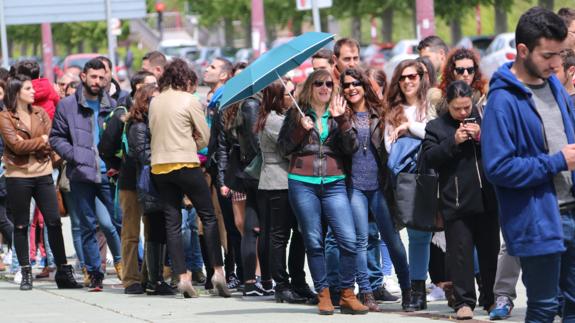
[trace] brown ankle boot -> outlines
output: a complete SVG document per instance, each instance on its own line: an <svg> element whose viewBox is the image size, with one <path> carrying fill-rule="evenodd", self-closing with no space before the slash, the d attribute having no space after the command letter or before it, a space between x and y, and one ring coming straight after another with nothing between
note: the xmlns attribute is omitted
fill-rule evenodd
<svg viewBox="0 0 575 323"><path fill-rule="evenodd" d="M334 311L334 308L332 304L330 295L329 288L324 288L318 293L318 297L319 301L318 306L319 314L322 315L333 315Z"/></svg>
<svg viewBox="0 0 575 323"><path fill-rule="evenodd" d="M381 309L376 301L375 301L373 293L360 293L358 296L360 302L367 306L370 312L381 312Z"/></svg>
<svg viewBox="0 0 575 323"><path fill-rule="evenodd" d="M365 306L359 302L354 293L353 289L349 288L341 290L340 305L340 309L342 314L367 314L370 309L366 306Z"/></svg>

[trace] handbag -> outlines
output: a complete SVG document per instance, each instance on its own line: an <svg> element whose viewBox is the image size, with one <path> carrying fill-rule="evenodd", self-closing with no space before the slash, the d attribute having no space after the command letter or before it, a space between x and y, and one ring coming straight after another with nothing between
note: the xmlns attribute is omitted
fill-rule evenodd
<svg viewBox="0 0 575 323"><path fill-rule="evenodd" d="M69 215L65 204L64 201L62 193L59 187L57 186L55 187L56 191L56 194L58 206L59 215L62 217L66 217Z"/></svg>
<svg viewBox="0 0 575 323"><path fill-rule="evenodd" d="M444 231L444 225L443 218L439 211L439 188L438 177L436 173L433 169L427 169L424 164L422 158L421 148L418 154L416 171L412 173L402 172L397 175L396 187L395 189L396 213L397 219L406 227L412 229L429 232Z"/></svg>
<svg viewBox="0 0 575 323"><path fill-rule="evenodd" d="M259 179L263 162L262 154L260 150L258 153L246 167L245 166L244 173L247 173L246 174L254 179Z"/></svg>
<svg viewBox="0 0 575 323"><path fill-rule="evenodd" d="M421 139L408 136L401 136L397 141L392 144L387 162L387 166L390 170L393 178L397 177L399 173L404 172L412 173L416 170L417 164L417 157L422 141Z"/></svg>
<svg viewBox="0 0 575 323"><path fill-rule="evenodd" d="M151 178L151 165L144 165L141 170L138 176L136 185L137 197L138 201L142 207L144 214L162 211L163 209L163 205L161 202L159 195Z"/></svg>

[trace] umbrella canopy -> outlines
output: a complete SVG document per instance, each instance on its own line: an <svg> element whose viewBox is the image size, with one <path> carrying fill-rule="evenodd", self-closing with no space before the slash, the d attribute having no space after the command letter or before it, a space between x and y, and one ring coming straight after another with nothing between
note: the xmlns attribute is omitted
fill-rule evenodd
<svg viewBox="0 0 575 323"><path fill-rule="evenodd" d="M220 107L224 108L236 102L249 97L260 91L273 82L291 70L297 67L314 54L321 48L333 40L335 36L334 34L315 32L307 32L295 38L290 41L272 49L261 56L240 73L226 82L223 94L220 100Z"/></svg>

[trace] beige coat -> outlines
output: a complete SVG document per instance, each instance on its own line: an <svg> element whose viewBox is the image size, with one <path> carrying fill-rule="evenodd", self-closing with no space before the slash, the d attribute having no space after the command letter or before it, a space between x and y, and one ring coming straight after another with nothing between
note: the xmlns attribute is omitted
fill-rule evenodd
<svg viewBox="0 0 575 323"><path fill-rule="evenodd" d="M149 109L149 125L151 133L151 165L174 163L201 163L196 153L207 146L209 139L209 130L201 104L198 98L187 92L169 89L162 92L152 100Z"/></svg>

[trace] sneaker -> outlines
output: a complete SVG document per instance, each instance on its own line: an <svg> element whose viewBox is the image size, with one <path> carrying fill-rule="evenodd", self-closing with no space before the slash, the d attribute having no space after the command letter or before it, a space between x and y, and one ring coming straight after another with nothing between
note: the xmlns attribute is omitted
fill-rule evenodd
<svg viewBox="0 0 575 323"><path fill-rule="evenodd" d="M103 274L99 272L93 272L91 273L90 274L90 280L89 291L92 292L99 292L103 290Z"/></svg>
<svg viewBox="0 0 575 323"><path fill-rule="evenodd" d="M192 281L194 284L201 285L205 284L206 280L206 277L202 270L200 270L198 271L192 272Z"/></svg>
<svg viewBox="0 0 575 323"><path fill-rule="evenodd" d="M236 290L241 284L240 280L238 278L235 273L231 273L233 274L228 275L227 280L227 286L229 290Z"/></svg>
<svg viewBox="0 0 575 323"><path fill-rule="evenodd" d="M264 291L264 296L273 296L275 293L273 280L268 280L270 281L263 281L259 287Z"/></svg>
<svg viewBox="0 0 575 323"><path fill-rule="evenodd" d="M135 283L129 286L124 289L124 294L134 295L137 294L143 294L144 292L144 290L141 284L139 283Z"/></svg>
<svg viewBox="0 0 575 323"><path fill-rule="evenodd" d="M391 277L393 276L384 276L383 284L386 290L389 292L393 294L397 294L401 293L401 288L396 280Z"/></svg>
<svg viewBox="0 0 575 323"><path fill-rule="evenodd" d="M20 284L22 280L22 276L21 269L17 269L19 270L15 273L14 277L14 281L16 284Z"/></svg>
<svg viewBox="0 0 575 323"><path fill-rule="evenodd" d="M12 250L10 249L5 253L3 259L3 263L6 265L10 265L12 262Z"/></svg>
<svg viewBox="0 0 575 323"><path fill-rule="evenodd" d="M427 296L427 301L430 302L445 300L446 300L446 298L445 293L443 289L435 285L434 285L431 290L429 294Z"/></svg>
<svg viewBox="0 0 575 323"><path fill-rule="evenodd" d="M54 271L54 268L51 268L47 266L45 267L43 267L42 271L35 276L36 280L37 279L49 278L50 274L50 273Z"/></svg>
<svg viewBox="0 0 575 323"><path fill-rule="evenodd" d="M245 297L259 297L264 296L264 291L259 287L257 283L246 283L244 288L243 295Z"/></svg>
<svg viewBox="0 0 575 323"><path fill-rule="evenodd" d="M509 318L512 310L514 306L512 301L508 297L504 296L498 296L496 302L495 307L489 314L490 320L503 320Z"/></svg>
<svg viewBox="0 0 575 323"><path fill-rule="evenodd" d="M372 292L375 300L377 301L384 302L394 303L399 301L399 297L393 295L388 292L384 286L381 286Z"/></svg>

